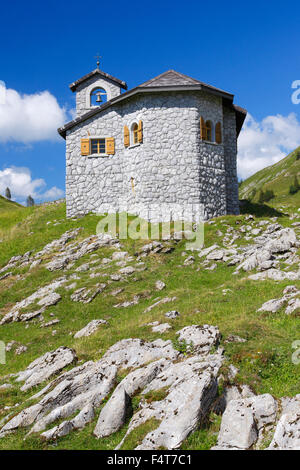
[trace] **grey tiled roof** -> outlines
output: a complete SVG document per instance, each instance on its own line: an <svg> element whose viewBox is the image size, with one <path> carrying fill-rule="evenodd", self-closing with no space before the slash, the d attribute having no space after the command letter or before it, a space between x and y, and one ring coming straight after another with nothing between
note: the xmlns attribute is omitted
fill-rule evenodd
<svg viewBox="0 0 300 470"><path fill-rule="evenodd" d="M99 75L116 83L122 87L123 89L127 90L127 86L126 82L120 80L104 72L97 68L91 72L82 77L68 86L74 92L79 85L85 81L89 79L95 75Z"/></svg>
<svg viewBox="0 0 300 470"><path fill-rule="evenodd" d="M233 104L233 95L222 90L209 85L180 73L173 70L169 70L142 84L115 97L98 107L92 109L81 116L74 119L58 129L58 133L65 139L67 130L95 115L100 113L114 104L136 95L149 92L170 91L182 91L195 90L204 91L222 97L224 104L235 110L237 119L237 135L239 135L241 129L247 113L245 109L239 107ZM75 91L78 85L98 72L111 80L120 81L97 69L70 85L71 90ZM126 85L122 88L127 88L126 82L120 82Z"/></svg>
<svg viewBox="0 0 300 470"><path fill-rule="evenodd" d="M140 85L141 87L150 86L159 86L180 85L192 85L199 84L200 82L192 78L177 72L173 70L169 70L145 82Z"/></svg>
<svg viewBox="0 0 300 470"><path fill-rule="evenodd" d="M206 88L230 95L226 92L222 90L195 79L184 74L178 72L174 70L169 70L139 85L139 87L151 87L178 86L185 86L200 85Z"/></svg>

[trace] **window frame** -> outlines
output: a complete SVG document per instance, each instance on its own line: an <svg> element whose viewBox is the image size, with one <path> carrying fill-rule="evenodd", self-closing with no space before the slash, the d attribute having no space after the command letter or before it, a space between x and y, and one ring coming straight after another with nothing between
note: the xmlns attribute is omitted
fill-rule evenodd
<svg viewBox="0 0 300 470"><path fill-rule="evenodd" d="M143 144L141 143L143 142L139 142L138 138L139 126L139 121L141 121L141 117L137 117L128 124L129 134L129 146L125 147L125 149L129 149L137 147Z"/></svg>
<svg viewBox="0 0 300 470"><path fill-rule="evenodd" d="M222 121L217 121L217 123L216 123L211 119L209 119L205 120L203 116L200 116L200 142L201 142L213 145L224 145L223 139L222 126ZM217 124L220 124L221 128L221 142L216 142L216 128ZM205 138L202 138L201 125L201 118L203 118L203 122L205 134ZM210 139L208 139L208 133L210 133Z"/></svg>
<svg viewBox="0 0 300 470"><path fill-rule="evenodd" d="M92 137L88 140L90 140L90 154L91 156L98 155L106 155L106 138L100 137ZM93 152L93 142L97 141L97 152ZM104 151L101 151L101 146L103 146L103 142L100 143L100 141L104 141Z"/></svg>

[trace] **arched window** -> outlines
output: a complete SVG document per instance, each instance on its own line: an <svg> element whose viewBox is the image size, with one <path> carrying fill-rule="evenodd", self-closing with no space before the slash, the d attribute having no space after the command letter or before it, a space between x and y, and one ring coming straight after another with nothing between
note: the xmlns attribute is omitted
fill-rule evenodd
<svg viewBox="0 0 300 470"><path fill-rule="evenodd" d="M127 147L137 145L142 143L143 141L143 123L141 120L137 121L131 123L128 130L128 126L124 126L124 146ZM129 131L130 128L130 133Z"/></svg>
<svg viewBox="0 0 300 470"><path fill-rule="evenodd" d="M211 142L212 140L212 125L211 121L206 121L206 125L205 123L206 129L206 140Z"/></svg>
<svg viewBox="0 0 300 470"><path fill-rule="evenodd" d="M95 106L99 106L106 102L107 100L107 92L102 88L98 87L93 90L92 91L90 95L90 105L91 107Z"/></svg>
<svg viewBox="0 0 300 470"><path fill-rule="evenodd" d="M132 126L132 140L133 144L137 144L139 142L138 135L138 124L136 123L135 122Z"/></svg>

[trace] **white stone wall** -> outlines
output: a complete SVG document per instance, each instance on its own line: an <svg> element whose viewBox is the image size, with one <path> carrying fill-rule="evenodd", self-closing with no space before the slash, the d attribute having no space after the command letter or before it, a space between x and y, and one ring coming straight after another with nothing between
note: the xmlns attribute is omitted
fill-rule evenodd
<svg viewBox="0 0 300 470"><path fill-rule="evenodd" d="M92 109L90 106L90 95L92 91L96 88L101 87L106 91L107 95L107 101L121 94L121 87L115 83L105 78L102 78L98 75L96 75L85 81L76 89L76 116L78 117Z"/></svg>
<svg viewBox="0 0 300 470"><path fill-rule="evenodd" d="M239 213L238 184L237 175L237 148L236 125L236 118L234 110L224 107L224 121L223 132L225 155L226 184L226 213L238 215Z"/></svg>
<svg viewBox="0 0 300 470"><path fill-rule="evenodd" d="M166 204L203 204L205 218L226 214L228 203L226 197L226 191L230 190L226 176L225 153L233 159L237 157L222 145L200 142L200 116L223 124L223 110L221 98L200 92L173 93L144 94L113 106L99 114L67 131L66 144L66 187L67 215L71 216L91 212L115 212L125 207L134 213L137 204L153 205L157 204L164 208ZM115 155L103 157L85 157L80 155L80 139L88 137L88 132L91 136L115 138ZM124 148L123 127L140 118L143 122L143 144L129 148ZM160 214L159 219L167 220L167 214ZM134 183L134 192L132 188L132 178Z"/></svg>

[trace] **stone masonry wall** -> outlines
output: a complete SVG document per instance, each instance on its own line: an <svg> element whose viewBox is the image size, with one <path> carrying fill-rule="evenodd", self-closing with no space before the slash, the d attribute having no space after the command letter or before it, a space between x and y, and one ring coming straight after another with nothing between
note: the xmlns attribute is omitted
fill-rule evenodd
<svg viewBox="0 0 300 470"><path fill-rule="evenodd" d="M225 214L229 205L226 196L230 179L226 177L225 155L233 155L224 146L200 141L200 116L213 121L223 123L223 111L221 98L199 92L155 93L145 94L117 104L97 115L67 131L66 144L66 189L67 215L72 216L92 212L116 212L125 207L134 213L138 203L163 207L167 204L204 204L204 219ZM80 139L88 137L88 133L96 137L115 137L115 156L80 156ZM123 131L124 124L131 128L132 122L143 120L143 143L129 148L124 148ZM167 220L167 214L156 214L150 220ZM227 141L232 123L224 129Z"/></svg>
<svg viewBox="0 0 300 470"><path fill-rule="evenodd" d="M225 162L226 178L226 213L238 215L239 211L238 185L237 174L237 148L236 125L236 118L234 110L224 107L223 113L224 117L224 127L223 131L224 135Z"/></svg>

